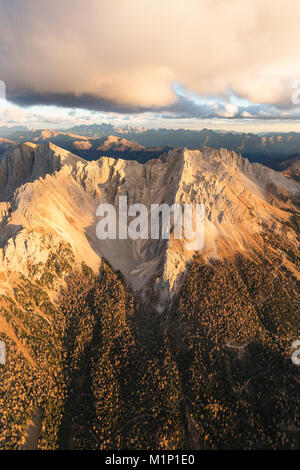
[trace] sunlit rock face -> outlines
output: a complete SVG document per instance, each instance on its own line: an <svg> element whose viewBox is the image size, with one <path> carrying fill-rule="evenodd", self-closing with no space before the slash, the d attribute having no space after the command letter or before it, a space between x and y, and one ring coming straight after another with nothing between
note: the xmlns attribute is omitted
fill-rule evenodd
<svg viewBox="0 0 300 470"><path fill-rule="evenodd" d="M117 270L121 271L133 289L146 298L149 292L157 294L157 310L163 309L177 290L188 263L199 253L187 249L186 240L174 239L171 225L171 240L137 239L98 240L95 229L100 218L95 215L100 203L112 203L118 212L119 196L126 196L128 204L143 203L150 210L152 204L203 204L205 212L204 225L204 245L199 254L209 263L211 259L232 257L238 251L248 256L263 249L258 237L267 227L279 235L283 233L293 243L297 243L293 226L289 222L292 213L295 209L300 192L300 184L260 164L251 164L233 151L204 148L200 150L174 150L144 164L104 156L97 161L89 162L52 144L36 144L28 143L9 149L0 162L0 251L1 291L8 289L16 273L28 274L30 267L47 263L50 250L59 251L59 246L68 246L74 253L74 264L84 262L97 271L103 256ZM41 275L42 269L37 269L34 277Z"/></svg>

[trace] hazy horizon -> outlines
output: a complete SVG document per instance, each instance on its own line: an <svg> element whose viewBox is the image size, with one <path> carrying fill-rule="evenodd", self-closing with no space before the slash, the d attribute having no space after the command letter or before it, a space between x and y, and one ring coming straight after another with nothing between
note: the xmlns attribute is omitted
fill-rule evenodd
<svg viewBox="0 0 300 470"><path fill-rule="evenodd" d="M197 131L210 130L215 132L234 133L239 134L246 133L250 133L259 135L271 133L292 133L290 132L300 133L300 123L297 123L291 127L290 123L283 123L287 125L276 126L272 123L258 128L254 125L249 125L245 124L235 128L228 126L223 127L219 124L218 126L209 125L184 125L181 121L178 126L164 125L159 126L142 124L127 122L129 123L122 123L111 121L104 121L96 121L87 123L85 122L76 122L56 125L44 123L36 126L30 125L25 121L24 122L8 123L4 122L0 124L0 129L3 127L11 128L18 127L25 127L30 131L42 130L67 131L78 126L92 126L111 125L118 128L141 128L145 130L184 130Z"/></svg>

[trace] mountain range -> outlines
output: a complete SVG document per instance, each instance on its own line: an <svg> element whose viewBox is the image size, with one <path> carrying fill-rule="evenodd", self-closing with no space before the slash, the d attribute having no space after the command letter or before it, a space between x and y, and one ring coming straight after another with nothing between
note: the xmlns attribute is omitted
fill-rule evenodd
<svg viewBox="0 0 300 470"><path fill-rule="evenodd" d="M15 142L31 137L30 141L10 146L0 157L0 337L6 344L9 361L0 371L0 378L6 392L0 396L1 414L0 447L5 448L197 449L244 448L296 448L299 443L299 370L290 359L292 342L299 337L299 265L300 189L298 169L287 163L279 166L277 171L246 159L231 149L217 149L205 146L200 149L172 148L165 142L154 158L130 158L135 152L145 155L149 150L137 139L133 142L120 135L107 136L85 136L81 133L55 131L22 131L9 137ZM204 249L189 252L183 240L129 240L99 240L96 235L97 207L102 203L110 203L118 210L119 196L126 196L129 204L142 203L148 208L153 204L204 204ZM83 157L90 145L100 153L100 158L89 161ZM127 155L127 159L113 158L111 151ZM270 138L267 145L280 145L281 139ZM69 142L68 148L60 148L55 142Z"/></svg>
<svg viewBox="0 0 300 470"><path fill-rule="evenodd" d="M300 145L300 134L295 132L258 134L215 131L207 129L197 130L173 129L152 129L128 127L117 127L110 124L76 126L69 129L49 130L45 129L31 130L25 128L12 127L10 133L8 126L0 127L0 137L6 139L6 143L0 141L0 154L7 149L7 140L17 144L31 141L36 143L51 142L89 160L96 160L102 155L106 155L143 162L153 158L157 158L169 148L188 148L194 150L198 150L205 146L217 149L226 148L240 154L251 161L263 163L273 167L278 162L288 159L299 151Z"/></svg>

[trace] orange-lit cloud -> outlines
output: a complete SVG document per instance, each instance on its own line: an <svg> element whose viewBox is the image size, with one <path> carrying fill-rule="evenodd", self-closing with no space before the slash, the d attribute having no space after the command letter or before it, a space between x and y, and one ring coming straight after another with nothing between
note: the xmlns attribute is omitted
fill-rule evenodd
<svg viewBox="0 0 300 470"><path fill-rule="evenodd" d="M177 83L199 96L205 95L226 96L229 87L236 95L258 104L274 104L283 108L290 106L291 86L293 81L300 78L300 37L299 28L300 0L167 0L26 0L0 0L0 79L5 80L9 95L26 104L41 102L116 111L172 109L179 101L172 84Z"/></svg>

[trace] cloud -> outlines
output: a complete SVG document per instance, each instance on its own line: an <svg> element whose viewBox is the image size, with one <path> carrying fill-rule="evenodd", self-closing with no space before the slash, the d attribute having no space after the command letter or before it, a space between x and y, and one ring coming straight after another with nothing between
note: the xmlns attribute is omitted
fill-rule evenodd
<svg viewBox="0 0 300 470"><path fill-rule="evenodd" d="M151 111L181 113L202 116L243 117L243 113L259 115L260 111L279 116L291 107L291 86L296 79L300 79L300 65L299 56L300 38L298 20L300 16L300 4L299 0L196 0L88 0L38 0L0 0L0 79L6 82L8 98L21 105L47 104L123 113ZM216 96L215 104L200 103L195 99L180 96L173 83L178 83L197 97ZM236 106L228 101L228 89L236 96L262 107L251 110Z"/></svg>
<svg viewBox="0 0 300 470"><path fill-rule="evenodd" d="M131 104L126 104L107 99L108 98L102 98L92 94L84 93L77 95L73 93L38 93L30 90L25 92L18 92L10 94L10 98L15 104L26 107L37 105L50 105L68 107L76 107L90 110L122 113L135 112L144 112L149 108L139 107Z"/></svg>

